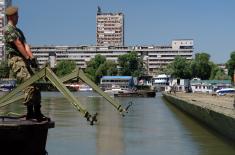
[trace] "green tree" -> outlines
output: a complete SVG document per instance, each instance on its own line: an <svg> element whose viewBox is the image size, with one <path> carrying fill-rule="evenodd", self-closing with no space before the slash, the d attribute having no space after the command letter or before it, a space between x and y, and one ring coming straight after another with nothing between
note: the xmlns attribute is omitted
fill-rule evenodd
<svg viewBox="0 0 235 155"><path fill-rule="evenodd" d="M101 77L105 75L107 75L112 76L117 75L117 64L115 62L107 60L108 61L106 61L102 64L100 65L96 71L96 77Z"/></svg>
<svg viewBox="0 0 235 155"><path fill-rule="evenodd" d="M225 74L223 69L219 68L219 66L215 64L212 62L211 61L210 65L212 69L211 68L210 80L230 80L230 77L229 76Z"/></svg>
<svg viewBox="0 0 235 155"><path fill-rule="evenodd" d="M180 56L176 56L173 62L168 65L164 71L166 74L170 75L175 78L190 79L191 79L191 74L190 61L185 58L184 58Z"/></svg>
<svg viewBox="0 0 235 155"><path fill-rule="evenodd" d="M69 60L63 60L59 62L56 67L56 75L60 77L61 77L72 72L76 67L76 65L75 61Z"/></svg>
<svg viewBox="0 0 235 155"><path fill-rule="evenodd" d="M117 64L115 62L107 60L106 59L105 57L99 54L98 54L87 63L87 68L85 70L86 75L93 81L96 83L99 83L102 76L109 75L117 75Z"/></svg>
<svg viewBox="0 0 235 155"><path fill-rule="evenodd" d="M95 76L97 75L96 73L101 64L103 64L106 60L107 59L103 56L99 54L94 57L96 58L92 58L88 63L87 61L87 66L85 70L86 75L93 81L96 83L100 83L99 82L100 77Z"/></svg>
<svg viewBox="0 0 235 155"><path fill-rule="evenodd" d="M197 53L196 55L195 53L195 58L192 62L191 66L192 74L193 77L197 77L203 79L201 80L206 80L210 78L211 70L212 68L209 61L210 57L210 55L206 53Z"/></svg>
<svg viewBox="0 0 235 155"><path fill-rule="evenodd" d="M226 64L226 68L228 69L228 74L231 78L232 80L233 78L233 76L235 68L235 51L233 51L230 55L230 59L228 60Z"/></svg>
<svg viewBox="0 0 235 155"><path fill-rule="evenodd" d="M137 52L133 51L127 54L121 55L118 58L118 62L120 69L120 75L131 76L139 76L143 75L143 63L142 61L138 56Z"/></svg>
<svg viewBox="0 0 235 155"><path fill-rule="evenodd" d="M106 75L113 76L117 75L118 73L117 64L113 61L107 60L105 63L105 64L107 67L106 72L107 70Z"/></svg>
<svg viewBox="0 0 235 155"><path fill-rule="evenodd" d="M214 79L217 80L231 80L231 78L227 75L226 75L222 69L219 69L216 73Z"/></svg>
<svg viewBox="0 0 235 155"><path fill-rule="evenodd" d="M8 66L7 61L1 61L0 64L0 78L8 78L9 76L10 68Z"/></svg>

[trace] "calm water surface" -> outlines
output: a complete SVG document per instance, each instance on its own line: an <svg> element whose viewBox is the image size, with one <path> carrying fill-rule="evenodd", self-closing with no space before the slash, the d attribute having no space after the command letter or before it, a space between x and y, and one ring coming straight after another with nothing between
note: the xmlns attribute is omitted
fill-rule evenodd
<svg viewBox="0 0 235 155"><path fill-rule="evenodd" d="M94 126L90 126L86 121L60 93L56 92L43 92L43 112L48 116L56 123L56 127L49 130L46 150L48 151L49 155L135 155L235 155L235 143L225 139L191 118L184 114L168 103L162 98L161 94L157 94L156 98L114 98L126 106L131 101L135 103L131 106L130 111L123 119L119 114L108 102L98 95L92 92L74 93L82 104L92 113L98 112L98 124ZM13 104L4 110L8 110L21 112L25 109L22 105L17 104Z"/></svg>

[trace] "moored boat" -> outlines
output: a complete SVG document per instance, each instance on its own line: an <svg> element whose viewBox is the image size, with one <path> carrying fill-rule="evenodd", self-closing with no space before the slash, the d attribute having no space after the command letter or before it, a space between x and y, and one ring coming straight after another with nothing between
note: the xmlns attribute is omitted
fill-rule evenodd
<svg viewBox="0 0 235 155"><path fill-rule="evenodd" d="M109 94L113 96L116 94L130 93L131 91L131 90L123 88L121 88L121 87L117 85L113 85L112 87L105 90L104 92Z"/></svg>
<svg viewBox="0 0 235 155"><path fill-rule="evenodd" d="M117 93L113 95L116 97L154 97L156 96L156 92L155 91L147 90L136 90L138 91L134 91L122 93Z"/></svg>
<svg viewBox="0 0 235 155"><path fill-rule="evenodd" d="M79 87L78 91L92 91L93 90L90 86L83 84L81 85L79 85Z"/></svg>

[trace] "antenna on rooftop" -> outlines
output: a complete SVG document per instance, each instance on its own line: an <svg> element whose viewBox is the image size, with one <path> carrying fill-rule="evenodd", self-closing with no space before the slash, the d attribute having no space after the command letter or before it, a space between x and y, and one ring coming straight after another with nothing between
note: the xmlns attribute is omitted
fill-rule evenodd
<svg viewBox="0 0 235 155"><path fill-rule="evenodd" d="M97 10L97 14L101 14L102 12L100 6L98 6Z"/></svg>

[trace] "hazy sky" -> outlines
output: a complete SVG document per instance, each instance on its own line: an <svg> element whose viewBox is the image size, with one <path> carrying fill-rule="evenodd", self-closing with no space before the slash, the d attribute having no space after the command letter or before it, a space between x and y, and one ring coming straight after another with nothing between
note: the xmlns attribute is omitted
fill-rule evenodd
<svg viewBox="0 0 235 155"><path fill-rule="evenodd" d="M18 27L23 30L29 44L34 45L96 45L96 18L97 6L100 6L103 12L122 12L125 16L125 45L169 45L173 39L194 39L194 53L201 52L208 52L211 56L211 60L217 63L225 63L229 58L231 52L235 50L235 0L13 0L13 4L18 6L20 10L19 15L20 17Z"/></svg>

